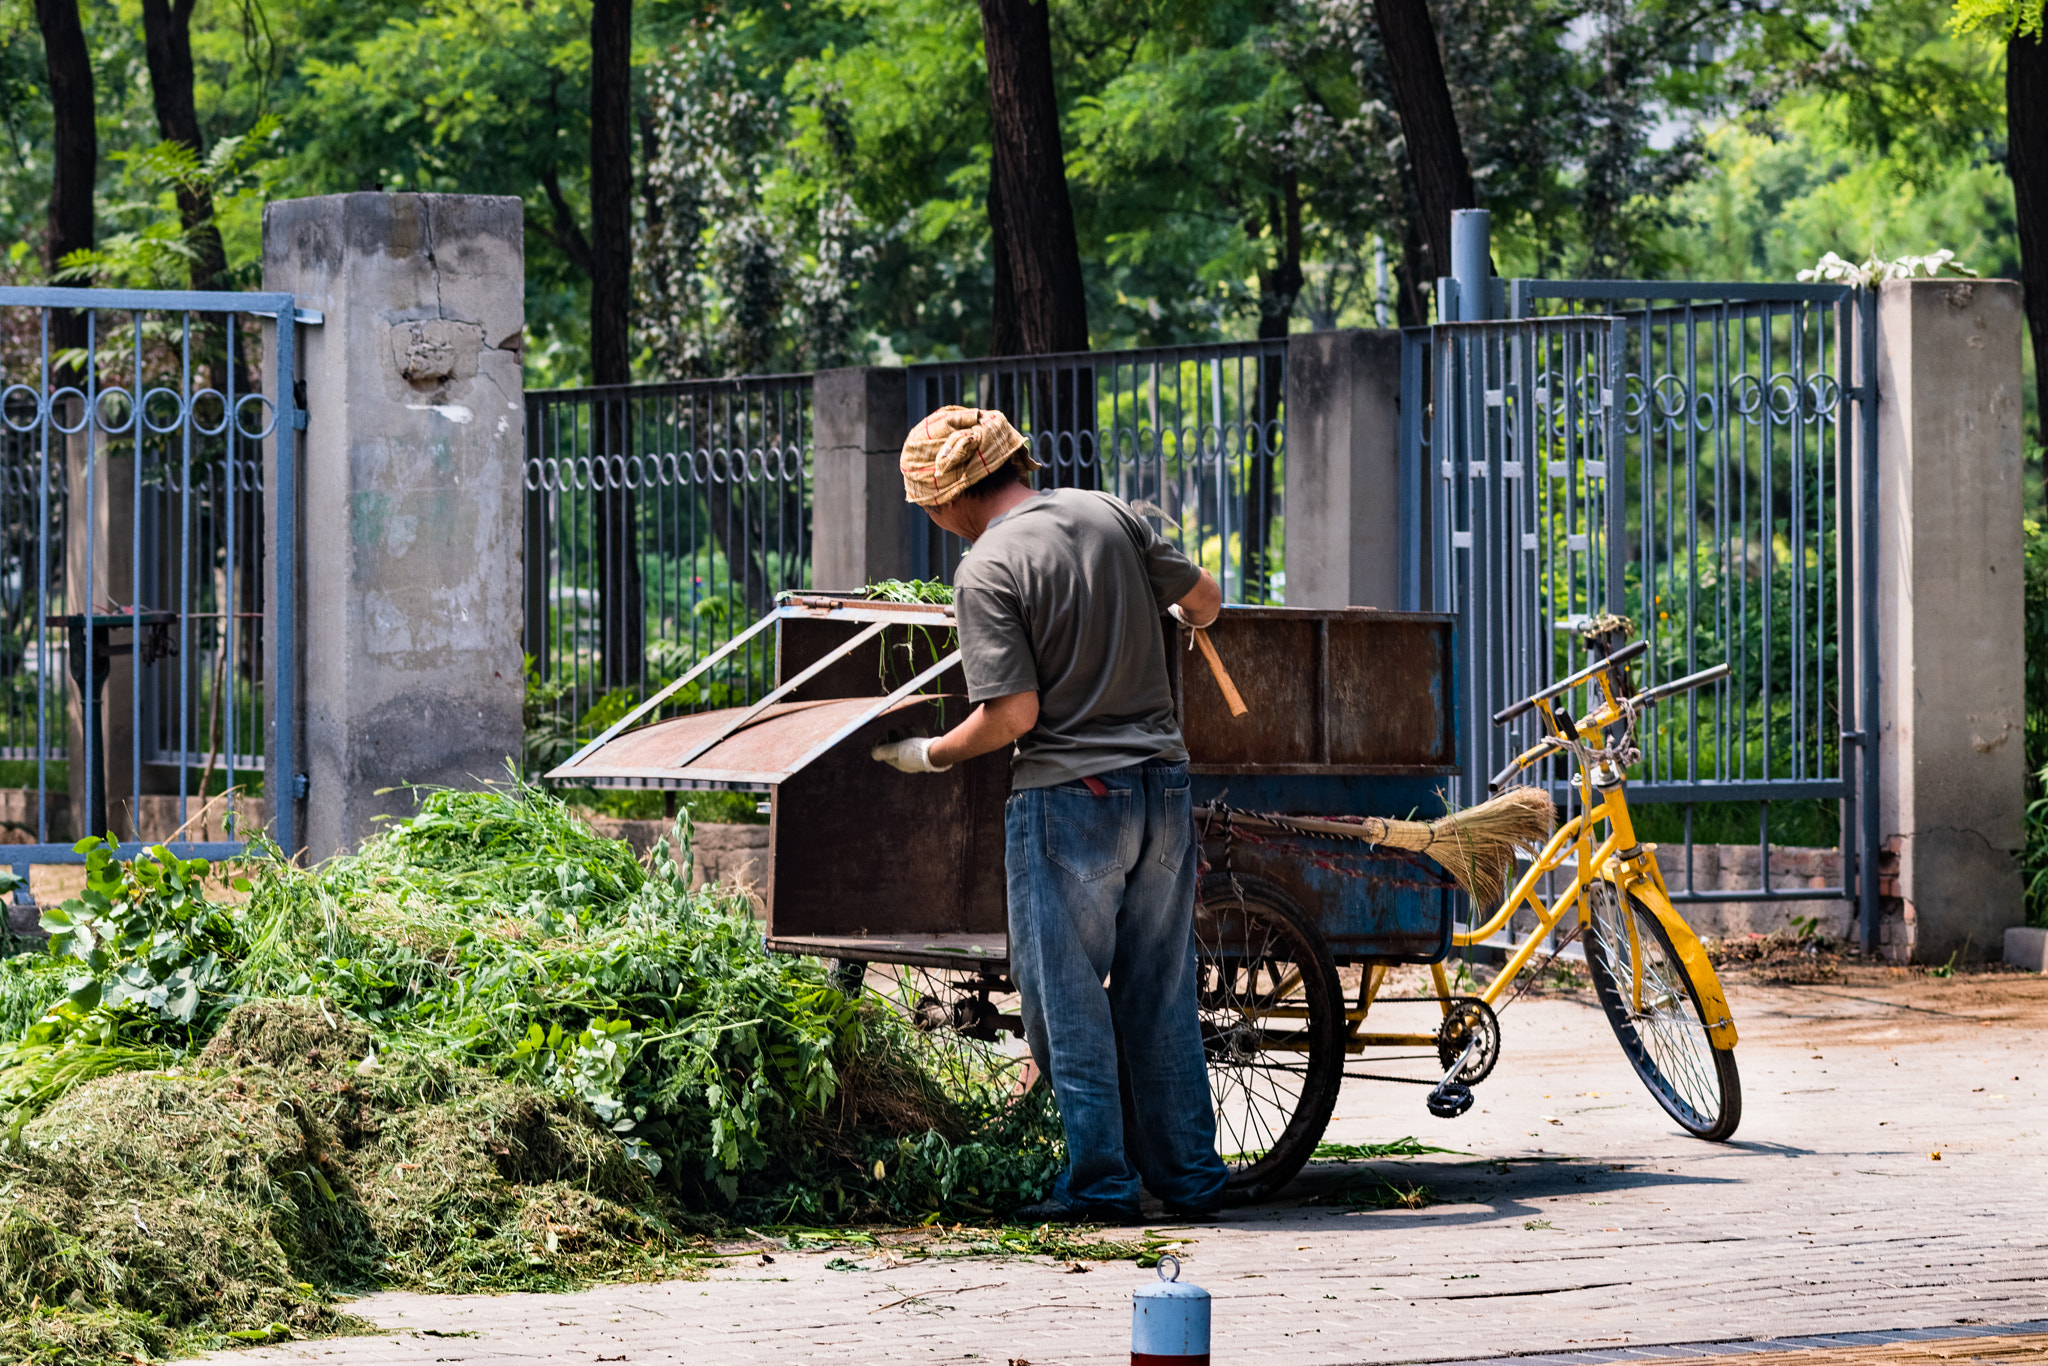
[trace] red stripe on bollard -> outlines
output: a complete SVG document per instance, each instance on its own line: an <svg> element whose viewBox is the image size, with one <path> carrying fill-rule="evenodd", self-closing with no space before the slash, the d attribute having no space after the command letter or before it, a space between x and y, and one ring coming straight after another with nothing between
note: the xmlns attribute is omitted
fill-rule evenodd
<svg viewBox="0 0 2048 1366"><path fill-rule="evenodd" d="M1210 1366L1210 1356L1207 1352L1195 1355L1162 1355L1133 1352L1131 1356L1131 1366Z"/></svg>

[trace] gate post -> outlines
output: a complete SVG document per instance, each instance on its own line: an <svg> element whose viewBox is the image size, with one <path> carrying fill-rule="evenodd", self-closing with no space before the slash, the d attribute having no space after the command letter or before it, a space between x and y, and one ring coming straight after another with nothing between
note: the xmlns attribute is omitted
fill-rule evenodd
<svg viewBox="0 0 2048 1366"><path fill-rule="evenodd" d="M812 586L822 591L854 591L883 578L911 578L915 572L912 557L913 536L922 530L923 512L905 502L898 461L906 430L906 373L901 367L851 367L817 371L813 377L813 463Z"/></svg>
<svg viewBox="0 0 2048 1366"><path fill-rule="evenodd" d="M1421 536L1425 502L1418 487L1404 490L1400 465L1401 333L1389 330L1342 330L1301 334L1289 338L1286 371L1287 580L1285 598L1289 606L1316 608L1363 606L1403 608L1403 551L1410 538Z"/></svg>
<svg viewBox="0 0 2048 1366"><path fill-rule="evenodd" d="M352 848L375 829L375 817L407 815L413 804L407 791L377 792L407 783L467 786L505 778L505 763L521 751L523 686L521 613L525 454L520 352L523 334L523 217L517 197L356 193L271 203L264 216L264 288L291 293L326 321L301 333L306 412L298 517L271 515L269 536L296 522L302 529L296 659L273 660L272 668L299 671L305 784L304 849L317 859ZM296 786L293 775L269 772L267 791Z"/></svg>
<svg viewBox="0 0 2048 1366"><path fill-rule="evenodd" d="M1886 856L1879 861L1884 956L1899 961L1986 960L2000 956L2004 930L2025 920L2017 856L2024 842L2024 584L2019 287L2008 281L1913 280L1884 283L1877 300L1878 500L1877 562L1880 717L1878 813Z"/></svg>

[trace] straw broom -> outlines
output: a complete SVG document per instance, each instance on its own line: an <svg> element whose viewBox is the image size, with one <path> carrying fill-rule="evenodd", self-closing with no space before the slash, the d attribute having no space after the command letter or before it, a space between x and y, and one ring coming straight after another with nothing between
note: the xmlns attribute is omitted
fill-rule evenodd
<svg viewBox="0 0 2048 1366"><path fill-rule="evenodd" d="M1507 872L1517 850L1541 848L1555 830L1555 809L1547 793L1523 786L1475 806L1428 822L1375 817L1343 818L1289 816L1228 811L1229 820L1240 826L1361 840L1374 845L1423 853L1441 865L1478 906L1494 906L1504 892ZM1224 809L1211 807L1198 814L1223 815Z"/></svg>

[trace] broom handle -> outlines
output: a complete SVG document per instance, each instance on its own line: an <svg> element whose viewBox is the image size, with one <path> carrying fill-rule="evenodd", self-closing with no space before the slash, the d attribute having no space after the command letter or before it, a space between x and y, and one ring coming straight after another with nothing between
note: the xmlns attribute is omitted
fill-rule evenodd
<svg viewBox="0 0 2048 1366"><path fill-rule="evenodd" d="M1233 718L1245 716L1249 710L1223 664L1205 628L1191 627L1195 641L1199 647L1224 697Z"/></svg>

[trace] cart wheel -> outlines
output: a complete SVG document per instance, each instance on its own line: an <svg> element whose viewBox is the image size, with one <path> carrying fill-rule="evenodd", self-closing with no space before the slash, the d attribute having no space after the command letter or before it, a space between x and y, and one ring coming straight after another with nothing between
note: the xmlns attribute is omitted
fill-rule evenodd
<svg viewBox="0 0 2048 1366"><path fill-rule="evenodd" d="M1328 946L1308 919L1278 887L1256 876L1213 874L1203 879L1197 912L1198 1000L1217 1126L1217 1145L1228 1170L1226 1198L1242 1203L1267 1198L1283 1188L1309 1159L1325 1132L1341 1083L1345 1055L1343 999Z"/></svg>
<svg viewBox="0 0 2048 1366"><path fill-rule="evenodd" d="M938 1081L950 1099L985 1115L1009 1106L1041 1080L1022 1039L1016 988L1008 980L961 969L936 969L884 963L865 964L864 985L913 1027L911 1036L929 1075Z"/></svg>
<svg viewBox="0 0 2048 1366"><path fill-rule="evenodd" d="M1714 1049L1708 1036L1698 991L1659 920L1640 900L1605 881L1594 881L1588 891L1592 910L1586 956L1595 990L1626 1056L1659 1104L1689 1133L1716 1142L1732 1136L1741 1118L1741 1091L1733 1050ZM1640 958L1640 1013L1636 1008L1638 996L1630 927Z"/></svg>

